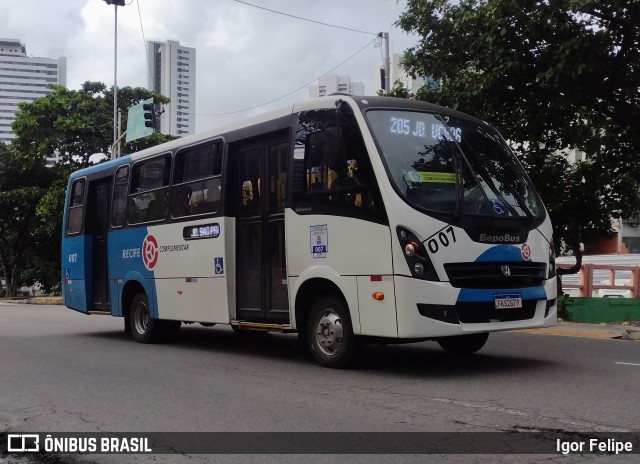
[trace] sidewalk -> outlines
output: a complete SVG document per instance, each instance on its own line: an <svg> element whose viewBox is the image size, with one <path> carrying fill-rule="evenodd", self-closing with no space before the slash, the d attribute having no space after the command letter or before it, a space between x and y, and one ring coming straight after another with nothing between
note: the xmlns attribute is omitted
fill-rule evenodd
<svg viewBox="0 0 640 464"><path fill-rule="evenodd" d="M565 321L559 320L557 326L548 328L532 329L519 330L521 332L554 335L570 336L594 338L631 340L640 341L640 325L637 321L633 322L619 323L586 323Z"/></svg>
<svg viewBox="0 0 640 464"><path fill-rule="evenodd" d="M62 296L37 296L35 297L25 297L3 298L0 299L1 302L9 303L26 304L51 305L62 305Z"/></svg>

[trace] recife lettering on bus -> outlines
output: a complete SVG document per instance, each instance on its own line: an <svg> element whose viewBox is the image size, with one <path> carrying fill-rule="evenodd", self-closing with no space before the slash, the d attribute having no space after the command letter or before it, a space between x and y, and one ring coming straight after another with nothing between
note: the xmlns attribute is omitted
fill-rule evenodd
<svg viewBox="0 0 640 464"><path fill-rule="evenodd" d="M122 252L122 259L140 258L141 254L141 248L133 248L129 249L123 249Z"/></svg>

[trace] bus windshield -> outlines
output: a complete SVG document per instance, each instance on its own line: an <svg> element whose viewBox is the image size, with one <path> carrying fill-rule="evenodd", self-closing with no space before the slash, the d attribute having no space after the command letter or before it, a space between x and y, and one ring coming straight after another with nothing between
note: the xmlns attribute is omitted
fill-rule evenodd
<svg viewBox="0 0 640 464"><path fill-rule="evenodd" d="M544 211L541 203L522 167L496 130L486 125L455 117L423 112L411 111L369 110L366 116L386 162L392 182L411 205L420 209L455 215L486 215L495 217L526 218L531 219L540 217Z"/></svg>

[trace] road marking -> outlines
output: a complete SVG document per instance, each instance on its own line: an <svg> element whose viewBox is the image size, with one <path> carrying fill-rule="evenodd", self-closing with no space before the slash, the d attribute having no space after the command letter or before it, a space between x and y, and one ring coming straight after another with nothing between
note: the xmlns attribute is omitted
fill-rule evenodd
<svg viewBox="0 0 640 464"><path fill-rule="evenodd" d="M616 364L623 365L636 366L640 367L640 364L636 363L617 362L613 362Z"/></svg>

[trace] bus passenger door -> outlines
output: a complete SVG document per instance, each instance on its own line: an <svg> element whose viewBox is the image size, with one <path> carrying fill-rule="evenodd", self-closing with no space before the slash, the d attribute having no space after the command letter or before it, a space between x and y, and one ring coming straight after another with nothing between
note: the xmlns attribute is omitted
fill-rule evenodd
<svg viewBox="0 0 640 464"><path fill-rule="evenodd" d="M284 214L286 175L286 163L288 147L288 133L282 137L243 144L237 148L238 178L237 186L238 216L236 244L236 265L237 319L254 322L289 323L287 274L285 257Z"/></svg>
<svg viewBox="0 0 640 464"><path fill-rule="evenodd" d="M104 311L109 311L108 269L107 256L107 235L109 224L109 205L112 177L89 182L89 192L86 219L86 233L92 237L91 282L92 296L89 310Z"/></svg>

